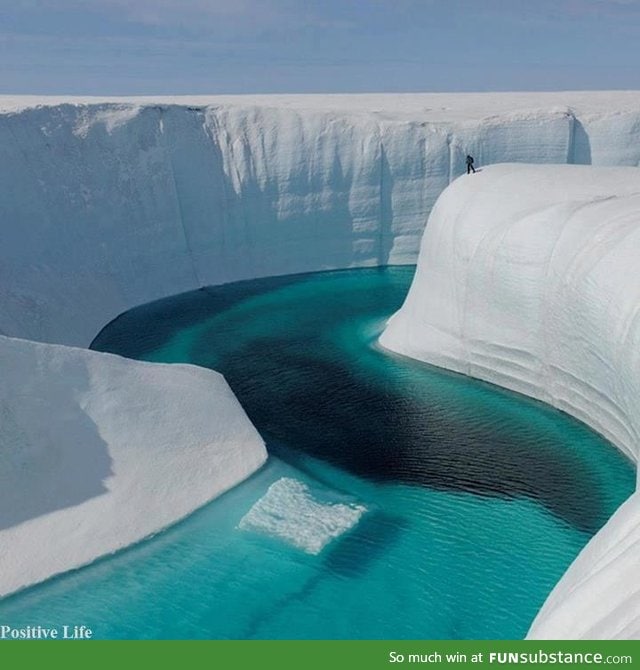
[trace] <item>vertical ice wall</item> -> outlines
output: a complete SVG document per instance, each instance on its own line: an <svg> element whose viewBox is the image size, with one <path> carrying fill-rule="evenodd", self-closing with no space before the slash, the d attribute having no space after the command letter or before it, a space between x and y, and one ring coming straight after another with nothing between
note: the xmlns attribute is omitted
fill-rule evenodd
<svg viewBox="0 0 640 670"><path fill-rule="evenodd" d="M573 147L575 118L565 109L469 119L453 124L420 120L420 115L275 106L106 103L94 105L69 104L30 108L0 115L0 332L52 342L86 345L107 321L134 305L201 286L246 278L342 267L414 262L426 217L441 190L463 170L465 153L472 150L481 164L502 160L560 162L587 156Z"/></svg>

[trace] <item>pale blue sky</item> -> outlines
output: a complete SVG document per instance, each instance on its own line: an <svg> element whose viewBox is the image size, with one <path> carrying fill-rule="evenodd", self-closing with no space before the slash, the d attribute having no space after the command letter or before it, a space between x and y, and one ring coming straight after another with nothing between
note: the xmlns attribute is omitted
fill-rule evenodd
<svg viewBox="0 0 640 670"><path fill-rule="evenodd" d="M567 89L640 89L640 0L266 0L0 0L0 93L121 94L303 92L550 90Z"/></svg>

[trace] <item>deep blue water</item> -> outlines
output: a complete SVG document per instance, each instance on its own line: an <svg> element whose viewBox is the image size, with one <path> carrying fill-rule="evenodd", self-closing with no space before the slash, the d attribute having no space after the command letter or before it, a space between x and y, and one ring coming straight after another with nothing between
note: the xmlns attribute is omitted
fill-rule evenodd
<svg viewBox="0 0 640 670"><path fill-rule="evenodd" d="M193 363L222 371L267 443L272 456L267 466L246 482L171 529L122 553L0 601L0 620L14 624L89 624L99 637L150 638L522 638L547 594L585 543L633 490L633 468L615 448L577 421L542 404L492 386L380 351L375 342L386 318L400 306L411 281L413 267L334 272L257 280L196 291L133 309L110 324L97 336L92 348L146 360ZM304 482L316 499L364 505L368 511L356 526L333 541L319 555L310 555L279 538L236 528L239 522L270 485L284 477Z"/></svg>

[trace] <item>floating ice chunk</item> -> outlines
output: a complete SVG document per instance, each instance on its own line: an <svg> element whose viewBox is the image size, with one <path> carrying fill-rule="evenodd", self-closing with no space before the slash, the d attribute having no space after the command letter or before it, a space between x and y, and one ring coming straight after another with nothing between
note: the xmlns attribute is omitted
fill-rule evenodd
<svg viewBox="0 0 640 670"><path fill-rule="evenodd" d="M253 505L249 511L241 520L238 527L242 529L275 536L310 554L318 554L331 541L353 527L367 510L365 506L354 504L320 502L314 498L307 485L298 480L284 477L272 484L265 495Z"/></svg>

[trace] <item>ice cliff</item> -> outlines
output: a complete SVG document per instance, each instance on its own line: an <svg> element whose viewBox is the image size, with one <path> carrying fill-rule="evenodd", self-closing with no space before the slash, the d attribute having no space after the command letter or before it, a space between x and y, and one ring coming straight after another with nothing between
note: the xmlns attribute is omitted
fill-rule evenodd
<svg viewBox="0 0 640 670"><path fill-rule="evenodd" d="M640 283L636 278L640 249L640 171L636 168L604 168L505 164L488 167L479 174L461 177L442 194L433 210L423 238L416 275L403 307L391 318L380 340L384 346L397 352L504 386L541 400L571 414L606 436L633 460L638 462L640 422ZM640 590L637 585L640 556L640 493L634 494L592 540L554 590L530 630L531 638L640 638Z"/></svg>
<svg viewBox="0 0 640 670"><path fill-rule="evenodd" d="M220 97L216 98L92 100L0 97L0 333L62 344L87 345L104 324L134 305L201 286L253 277L352 266L415 262L426 217L441 191L464 170L464 155L472 152L479 166L496 162L573 163L636 165L640 162L640 93L559 93L555 94L507 94Z"/></svg>

